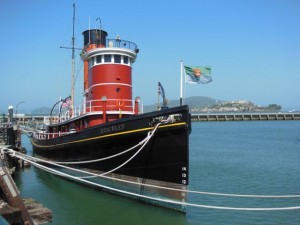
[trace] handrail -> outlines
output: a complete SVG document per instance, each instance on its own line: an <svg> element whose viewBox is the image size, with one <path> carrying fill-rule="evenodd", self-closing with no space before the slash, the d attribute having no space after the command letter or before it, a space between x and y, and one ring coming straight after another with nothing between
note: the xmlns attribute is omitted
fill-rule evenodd
<svg viewBox="0 0 300 225"><path fill-rule="evenodd" d="M136 44L132 42L124 40L118 39L106 39L105 41L105 45L98 45L93 43L89 43L83 47L82 51L81 56L84 57L84 55L88 50L90 45L93 45L97 47L106 48L119 48L128 49L136 53L140 52Z"/></svg>
<svg viewBox="0 0 300 225"><path fill-rule="evenodd" d="M113 47L126 48L133 51L137 51L138 49L136 44L132 42L124 40L118 39L106 39L106 47Z"/></svg>
<svg viewBox="0 0 300 225"><path fill-rule="evenodd" d="M100 99L96 100L87 101L85 104L81 104L77 106L76 106L72 112L68 110L64 113L59 116L60 120L57 122L63 122L68 120L72 117L77 117L85 114L91 112L99 113L103 113L103 101ZM120 99L122 101L119 108L116 104L116 103L119 99L108 99L106 101L106 112L121 110L123 112L129 112L134 113L134 107L135 100L127 99ZM139 112L143 113L143 104L139 104Z"/></svg>
<svg viewBox="0 0 300 225"><path fill-rule="evenodd" d="M74 131L71 131L67 132L60 132L56 133L58 132L52 133L37 132L33 132L33 136L37 139L44 140L51 139L57 137L63 136L69 134L74 133Z"/></svg>

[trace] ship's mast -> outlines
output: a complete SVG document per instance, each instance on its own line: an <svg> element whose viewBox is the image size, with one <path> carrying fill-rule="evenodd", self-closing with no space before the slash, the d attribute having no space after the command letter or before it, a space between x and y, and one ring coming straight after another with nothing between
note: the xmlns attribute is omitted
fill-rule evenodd
<svg viewBox="0 0 300 225"><path fill-rule="evenodd" d="M74 115L74 94L75 96L74 92L75 74L75 50L83 50L79 48L75 48L75 2L73 5L73 26L72 43L72 47L61 47L59 48L70 49L72 50L72 67L71 84L71 104L70 108L73 113L71 114Z"/></svg>
<svg viewBox="0 0 300 225"><path fill-rule="evenodd" d="M75 24L75 2L73 5L73 27L72 44L72 73L71 90L71 109L73 112L74 108L74 90L75 74L75 38L74 34Z"/></svg>

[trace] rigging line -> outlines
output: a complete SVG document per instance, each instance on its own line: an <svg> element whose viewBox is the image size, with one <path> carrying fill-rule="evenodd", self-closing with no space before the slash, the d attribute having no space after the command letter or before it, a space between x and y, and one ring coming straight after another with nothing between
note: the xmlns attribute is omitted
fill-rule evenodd
<svg viewBox="0 0 300 225"><path fill-rule="evenodd" d="M78 13L78 7L75 12L75 14L76 18L77 18L75 23L78 25L79 25L79 30L82 30L80 31L84 30L82 24L81 26L80 17Z"/></svg>
<svg viewBox="0 0 300 225"><path fill-rule="evenodd" d="M96 177L103 178L111 180L120 181L118 182L128 183L136 185L142 185L147 187L151 187L155 188L168 190L181 192L195 194L212 195L230 197L235 197L256 198L300 198L300 195L252 195L238 194L234 194L216 193L199 191L189 190L165 187L156 185L142 183L131 181L125 180L112 177L105 176L101 176L101 174L97 174L82 170L77 169L75 168L64 166L59 164L51 163L47 161L33 157L17 152L13 151L13 157L15 153L16 154L21 155L20 158L24 160L26 159L31 160L38 161L46 163L60 167L78 172L88 174L93 176L89 176L91 177ZM24 157L21 156L23 155ZM88 178L90 177L85 177Z"/></svg>
<svg viewBox="0 0 300 225"><path fill-rule="evenodd" d="M121 193L130 196L151 200L177 205L188 206L202 208L215 209L226 210L247 211L274 211L293 210L299 210L300 206L283 207L269 208L253 208L231 207L219 206L207 205L199 204L184 202L177 201L148 196L135 193L110 187L86 180L58 171L55 170L51 168L48 168L35 162L31 161L32 165L33 165L39 168L47 171L56 175L68 178L92 185L106 189L117 193Z"/></svg>
<svg viewBox="0 0 300 225"><path fill-rule="evenodd" d="M83 63L80 59L80 62L77 68L76 76L75 79L74 83L76 84L77 78L78 78L82 68Z"/></svg>

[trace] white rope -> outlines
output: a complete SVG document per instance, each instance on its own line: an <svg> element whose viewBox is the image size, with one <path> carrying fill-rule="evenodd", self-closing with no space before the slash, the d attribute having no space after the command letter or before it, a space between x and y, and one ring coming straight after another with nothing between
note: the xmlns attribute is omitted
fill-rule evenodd
<svg viewBox="0 0 300 225"><path fill-rule="evenodd" d="M102 174L97 174L90 172L70 167L65 166L41 159L37 158L17 152L12 150L13 154L17 154L21 156L17 157L26 161L26 159L36 161L34 162L38 161L52 165L60 167L71 170L73 171L87 174L92 176L80 177L78 178L86 178L99 177L107 179L119 181L120 182L133 184L138 185L143 185L147 187L151 187L155 188L181 192L195 194L212 195L216 196L235 197L256 198L300 198L300 195L255 195L237 194L217 193L211 192L207 192L190 190L186 190L161 186L148 184L142 184L137 182L120 179L112 177L105 176Z"/></svg>
<svg viewBox="0 0 300 225"><path fill-rule="evenodd" d="M138 147L139 146L144 144L144 143L149 141L149 137L150 138L154 135L149 135L149 132L148 134L145 139L144 139L134 146L128 149L114 155L108 156L108 157L91 160L81 161L76 161L72 162L68 161L69 162L59 161L51 161L51 162L59 164L70 165L84 164L91 163L108 160L109 159L122 155ZM158 127L161 123L167 123L171 120L168 119L166 120L162 120L160 124L159 122L154 129L153 128L152 132L155 132Z"/></svg>
<svg viewBox="0 0 300 225"><path fill-rule="evenodd" d="M134 146L122 152L106 157L93 160L79 161L69 162L51 161L51 162L59 164L70 165L84 164L98 162L107 160L124 154L130 151L131 151L141 145L148 141L149 137L149 134L147 137L140 142Z"/></svg>
<svg viewBox="0 0 300 225"><path fill-rule="evenodd" d="M238 194L220 193L209 192L197 191L192 191L192 190L188 192L191 193L207 195L221 196L230 197L236 197L253 198L300 198L300 195L256 195Z"/></svg>
<svg viewBox="0 0 300 225"><path fill-rule="evenodd" d="M40 159L26 155L19 153L16 154L23 155L23 159L26 158L30 158L35 161L39 161L50 164L51 165L58 166L63 168L72 170L78 172L85 173L91 175L91 176L81 177L79 177L84 179L88 178L99 177L103 177L108 174L113 172L122 167L132 160L145 146L153 136L158 127L159 127L160 123L158 123L152 131L148 132L148 134L146 138L143 140L146 140L141 142L145 142L144 143L136 153L123 163L117 167L109 171L105 172L101 174L97 174L88 172L74 168L61 165L56 162L48 161Z"/></svg>
<svg viewBox="0 0 300 225"><path fill-rule="evenodd" d="M296 198L300 197L300 195L253 195L231 194L218 193L195 191L191 191L173 188L171 188L153 185L135 182L123 180L115 178L104 176L115 171L123 166L129 162L141 151L151 138L154 134L160 124L157 124L153 130L149 132L147 137L141 142L133 147L135 147L143 143L140 149L131 157L126 161L117 167L111 170L101 174L97 174L61 165L56 162L51 162L23 154L10 149L5 148L1 147L1 151L8 150L11 154L11 156L27 161L39 168L49 172L56 175L61 176L93 185L97 186L116 192L122 193L131 196L153 200L173 204L214 209L232 210L255 211L264 211L287 210L291 210L300 209L300 206L287 207L275 208L241 208L233 207L213 206L196 204L157 198L138 194L113 188L83 179L83 178L100 177L108 179L117 180L123 182L146 186L183 192L201 194L222 196L237 197L265 198ZM88 177L78 177L70 175L42 165L35 161L38 161L68 169L82 173L93 175Z"/></svg>
<svg viewBox="0 0 300 225"><path fill-rule="evenodd" d="M94 185L105 189L119 193L126 194L126 195L145 199L159 201L157 202L162 202L170 204L178 205L195 207L202 208L214 209L227 210L248 211L272 211L293 210L299 210L300 206L285 207L267 208L250 208L232 207L218 206L206 205L190 203L171 200L167 199L163 199L139 194L122 190L110 187L93 182L67 174L39 164L33 161L26 159L27 160L33 165L39 168L47 171L56 175L57 175L86 183L90 185Z"/></svg>
<svg viewBox="0 0 300 225"><path fill-rule="evenodd" d="M101 174L101 176L104 176L117 170L125 165L133 159L145 146L149 141L154 134L160 124L158 123L154 129L148 133L148 135L146 139L148 139L145 142L136 153L132 156L126 161L117 167L111 170ZM89 177L83 177L86 178L91 178L91 176ZM95 177L94 175L93 177Z"/></svg>

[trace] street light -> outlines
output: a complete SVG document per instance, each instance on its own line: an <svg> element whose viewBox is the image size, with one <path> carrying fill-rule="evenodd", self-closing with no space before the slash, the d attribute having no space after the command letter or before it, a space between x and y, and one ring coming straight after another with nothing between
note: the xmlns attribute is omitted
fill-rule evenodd
<svg viewBox="0 0 300 225"><path fill-rule="evenodd" d="M51 110L50 115L50 125L52 122L52 114L53 110L57 104L61 102L64 103L68 100L67 99L71 98L71 96L68 96L68 97L62 100L62 99L55 103ZM61 106L60 109L61 111Z"/></svg>
<svg viewBox="0 0 300 225"><path fill-rule="evenodd" d="M17 112L18 108L18 107L20 104L25 103L25 101L23 101L19 102L16 106L16 120L18 116Z"/></svg>

